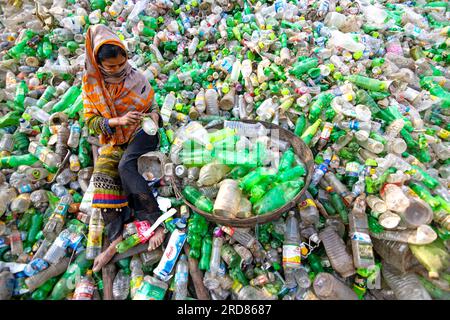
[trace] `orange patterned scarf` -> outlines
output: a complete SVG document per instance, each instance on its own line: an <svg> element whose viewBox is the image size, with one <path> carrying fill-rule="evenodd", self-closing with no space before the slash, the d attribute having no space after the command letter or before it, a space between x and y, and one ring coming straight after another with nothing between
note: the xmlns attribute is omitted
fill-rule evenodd
<svg viewBox="0 0 450 320"><path fill-rule="evenodd" d="M154 93L153 89L142 73L132 68L127 61L124 67L118 74L110 75L104 73L96 60L96 55L100 47L104 44L114 44L126 50L123 44L115 33L103 25L96 25L90 27L87 33L86 40L86 47L85 70L82 81L83 87L82 93L83 97L85 122L96 116L101 116L109 119L122 116L131 111L145 112L150 109ZM129 142L133 135L140 126L140 124L132 126L121 126L115 128L115 133L111 136L100 135L100 143L105 144L120 145Z"/></svg>

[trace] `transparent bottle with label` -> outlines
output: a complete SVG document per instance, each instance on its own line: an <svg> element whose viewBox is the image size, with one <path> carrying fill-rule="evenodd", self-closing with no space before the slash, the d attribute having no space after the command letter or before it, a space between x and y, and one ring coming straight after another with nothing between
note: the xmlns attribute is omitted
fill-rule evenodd
<svg viewBox="0 0 450 320"><path fill-rule="evenodd" d="M372 244L369 234L369 229L367 216L365 212L366 204L365 194L363 194L356 198L353 204L353 208L349 215L349 231L352 247L354 266L357 268L368 268L374 265L374 256Z"/></svg>
<svg viewBox="0 0 450 320"><path fill-rule="evenodd" d="M300 236L299 232L298 221L296 217L294 211L290 211L288 216L286 220L286 227L284 235L283 254L283 266L285 269L299 269L301 261L300 242Z"/></svg>

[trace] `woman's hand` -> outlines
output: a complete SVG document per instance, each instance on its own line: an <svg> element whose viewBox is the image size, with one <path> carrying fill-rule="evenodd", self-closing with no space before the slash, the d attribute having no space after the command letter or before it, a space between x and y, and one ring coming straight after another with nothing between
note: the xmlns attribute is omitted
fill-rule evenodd
<svg viewBox="0 0 450 320"><path fill-rule="evenodd" d="M135 125L139 123L141 121L142 117L142 113L140 112L135 111L131 111L121 117L114 118L109 120L109 125L112 127L122 126Z"/></svg>

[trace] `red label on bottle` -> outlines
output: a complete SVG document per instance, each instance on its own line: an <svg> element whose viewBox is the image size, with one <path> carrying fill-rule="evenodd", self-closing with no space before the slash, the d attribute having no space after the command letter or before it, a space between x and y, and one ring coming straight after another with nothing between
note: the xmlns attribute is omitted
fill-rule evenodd
<svg viewBox="0 0 450 320"><path fill-rule="evenodd" d="M149 239L145 237L145 233L146 233L149 228L150 230L151 225L149 221L143 220L145 221L135 221L134 223L136 227L138 237L139 237L141 243L144 243ZM154 235L154 232L152 232L150 236L150 237Z"/></svg>

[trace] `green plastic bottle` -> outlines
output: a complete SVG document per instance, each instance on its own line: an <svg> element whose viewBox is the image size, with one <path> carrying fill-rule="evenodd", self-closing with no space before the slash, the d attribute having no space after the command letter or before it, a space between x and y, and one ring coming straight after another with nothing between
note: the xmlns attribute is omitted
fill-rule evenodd
<svg viewBox="0 0 450 320"><path fill-rule="evenodd" d="M307 73L310 69L315 68L318 66L318 60L315 58L307 58L293 65L292 69L289 70L289 74L293 75L298 78L300 79L303 74Z"/></svg>
<svg viewBox="0 0 450 320"><path fill-rule="evenodd" d="M375 79L374 79L359 75L350 75L346 77L346 81L347 80L353 83L357 86L367 90L374 91L374 92L387 91L388 89L388 84L386 81L382 81Z"/></svg>
<svg viewBox="0 0 450 320"><path fill-rule="evenodd" d="M328 191L329 191L330 197L330 201L334 208L336 209L340 216L344 224L348 224L349 220L348 219L348 212L346 207L340 195L338 194L330 187Z"/></svg>
<svg viewBox="0 0 450 320"><path fill-rule="evenodd" d="M211 253L212 251L212 239L211 235L208 235L203 239L201 253L201 258L198 265L200 270L205 270L203 271L209 270Z"/></svg>
<svg viewBox="0 0 450 320"><path fill-rule="evenodd" d="M45 300L54 287L57 282L58 282L58 277L54 277L48 280L35 291L33 293L30 297L34 300Z"/></svg>
<svg viewBox="0 0 450 320"><path fill-rule="evenodd" d="M19 119L20 119L23 112L19 111L11 111L4 115L5 116L0 117L0 128L3 128L11 126L19 126Z"/></svg>
<svg viewBox="0 0 450 320"><path fill-rule="evenodd" d="M295 159L295 154L293 148L291 147L285 152L283 154L280 160L280 162L278 168L278 174L291 168L293 163Z"/></svg>
<svg viewBox="0 0 450 320"><path fill-rule="evenodd" d="M185 198L196 207L203 211L211 213L213 209L213 204L211 200L207 197L201 194L198 190L191 186L187 186L183 189L182 193Z"/></svg>
<svg viewBox="0 0 450 320"><path fill-rule="evenodd" d="M21 165L26 165L30 166L34 164L39 161L34 155L30 154L27 154L23 155L17 155L5 157L0 158L0 167L3 168L16 168Z"/></svg>
<svg viewBox="0 0 450 320"><path fill-rule="evenodd" d="M51 113L61 112L65 110L71 106L75 101L81 93L81 89L77 86L72 86L71 88L64 93L59 102L56 103L52 108Z"/></svg>
<svg viewBox="0 0 450 320"><path fill-rule="evenodd" d="M16 90L16 95L14 100L15 106L15 110L23 112L24 110L24 101L26 96L28 92L28 87L25 81L23 80L17 85Z"/></svg>
<svg viewBox="0 0 450 320"><path fill-rule="evenodd" d="M310 107L308 119L312 122L316 121L319 117L323 109L327 108L329 107L331 102L334 97L334 95L329 93L324 93L317 96L317 97L313 102Z"/></svg>
<svg viewBox="0 0 450 320"><path fill-rule="evenodd" d="M301 189L304 185L304 181L286 181L288 182L281 183L267 192L265 196L258 201L253 207L255 213L259 215L275 210L283 206L290 201L299 193Z"/></svg>
<svg viewBox="0 0 450 320"><path fill-rule="evenodd" d="M70 292L74 291L77 281L79 281L80 277L85 274L88 269L92 267L93 261L91 260L87 260L85 251L82 252L68 268L67 270L55 286L52 291L49 300L63 300Z"/></svg>
<svg viewBox="0 0 450 320"><path fill-rule="evenodd" d="M426 187L414 182L409 182L409 186L421 199L428 203L433 210L437 210L440 206L440 201L434 198L431 193Z"/></svg>
<svg viewBox="0 0 450 320"><path fill-rule="evenodd" d="M311 142L312 139L317 132L322 122L322 120L321 119L317 119L312 125L305 130L301 137L301 138L305 143L305 144L309 146Z"/></svg>
<svg viewBox="0 0 450 320"><path fill-rule="evenodd" d="M295 125L294 134L300 137L303 133L307 124L306 117L304 114L301 114L297 119Z"/></svg>
<svg viewBox="0 0 450 320"><path fill-rule="evenodd" d="M28 231L27 238L27 246L31 246L36 242L37 236L43 225L43 215L37 212L32 216L31 221L31 225Z"/></svg>

